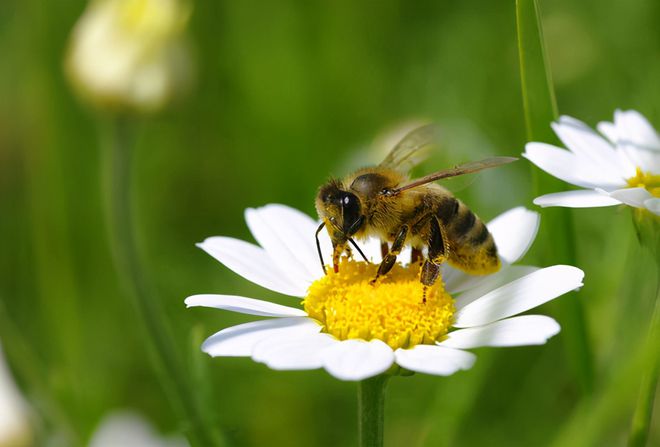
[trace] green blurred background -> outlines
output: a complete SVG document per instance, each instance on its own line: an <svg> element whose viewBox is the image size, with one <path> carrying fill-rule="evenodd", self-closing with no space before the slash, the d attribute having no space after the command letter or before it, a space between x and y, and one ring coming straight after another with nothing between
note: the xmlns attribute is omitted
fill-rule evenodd
<svg viewBox="0 0 660 447"><path fill-rule="evenodd" d="M230 445L348 446L357 443L356 384L337 381L324 372L275 372L244 358L209 359L198 350L202 339L218 330L251 318L207 309L184 310L183 298L196 293L238 294L294 305L296 301L263 290L238 277L193 245L210 235L225 235L252 240L243 219L244 208L278 202L312 213L316 189L330 174L343 175L363 160L378 161L380 155L368 148L383 131L411 119L431 120L443 127L447 145L421 168L423 172L489 155L520 155L525 142L513 1L283 1L273 2L208 1L195 3L189 31L197 66L197 82L188 97L154 117L136 119L137 137L134 177L140 240L146 264L195 383L202 386L215 422ZM76 100L63 74L62 62L71 29L86 5L81 1L58 2L2 0L0 12L0 338L22 390L34 407L38 444L67 445L71 438L86 441L104 415L116 408L132 408L144 414L165 433L184 429L171 409L148 360L137 314L118 286L102 212L100 139L103 117ZM480 350L475 368L448 378L419 375L393 379L388 390L386 416L387 446L509 446L552 445L581 420L593 446L623 445L638 388L639 370L623 373L632 352L643 343L654 294L655 274L650 257L637 246L628 210L607 208L574 211L577 264L586 272L585 287L569 299L583 300L596 364L596 394L587 399L567 362L561 334L542 347ZM660 1L559 0L540 2L559 111L593 124L611 118L615 108L635 108L660 128ZM522 160L517 165L482 174L456 193L486 220L520 203L532 208L531 166ZM539 239L524 261L548 265L557 261L543 256L555 230L542 224ZM660 409L658 405L650 445L660 445ZM556 303L540 310L563 321Z"/></svg>

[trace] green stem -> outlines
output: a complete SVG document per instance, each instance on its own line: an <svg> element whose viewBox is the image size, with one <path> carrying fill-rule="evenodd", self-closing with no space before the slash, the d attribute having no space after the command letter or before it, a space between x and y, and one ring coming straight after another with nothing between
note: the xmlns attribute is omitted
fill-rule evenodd
<svg viewBox="0 0 660 447"><path fill-rule="evenodd" d="M383 447L385 390L390 376L383 374L358 382L359 429L360 447Z"/></svg>
<svg viewBox="0 0 660 447"><path fill-rule="evenodd" d="M654 349L649 350L654 353L647 366L643 376L636 408L633 417L630 435L628 442L629 447L642 447L646 445L651 421L658 377L660 373L660 352ZM660 340L660 275L659 277L654 310L649 330L647 342L652 349L652 344Z"/></svg>
<svg viewBox="0 0 660 447"><path fill-rule="evenodd" d="M139 257L133 223L131 185L131 157L133 153L133 139L131 123L123 117L117 117L112 123L110 134L110 144L105 145L104 162L104 186L107 224L110 232L110 240L114 261L125 290L133 302L146 332L147 348L152 356L156 371L166 393L178 412L182 413L188 424L186 433L192 446L214 446L221 445L220 435L207 424L205 419L206 413L201 409L200 402L179 357L167 320L167 316L154 295L152 287L148 282Z"/></svg>
<svg viewBox="0 0 660 447"><path fill-rule="evenodd" d="M516 0L516 15L523 104L528 141L554 142L556 137L552 134L550 123L557 118L557 107L547 57L545 52L542 27L537 0ZM570 294L560 302L562 317L566 322L563 337L566 344L567 356L584 393L592 394L594 378L593 358L587 335L587 328L582 303L575 294ZM575 243L570 210L564 208L544 211L545 228L557 229L550 242L546 238L547 256L551 261L575 265ZM566 186L560 181L540 172L532 165L532 174L535 196L545 193L564 190Z"/></svg>

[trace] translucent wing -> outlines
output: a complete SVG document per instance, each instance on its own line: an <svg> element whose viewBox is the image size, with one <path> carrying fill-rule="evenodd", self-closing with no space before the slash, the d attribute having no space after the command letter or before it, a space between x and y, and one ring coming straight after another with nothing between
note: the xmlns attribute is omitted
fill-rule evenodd
<svg viewBox="0 0 660 447"><path fill-rule="evenodd" d="M433 124L420 127L413 130L404 136L402 140L395 146L379 166L390 169L393 169L403 173L406 173L425 158L425 149L438 140L438 128Z"/></svg>
<svg viewBox="0 0 660 447"><path fill-rule="evenodd" d="M388 192L391 195L435 181L446 178L453 177L476 172L486 169L491 168L510 163L519 159L513 157L494 157L467 163L452 168L436 172L415 180L401 187Z"/></svg>

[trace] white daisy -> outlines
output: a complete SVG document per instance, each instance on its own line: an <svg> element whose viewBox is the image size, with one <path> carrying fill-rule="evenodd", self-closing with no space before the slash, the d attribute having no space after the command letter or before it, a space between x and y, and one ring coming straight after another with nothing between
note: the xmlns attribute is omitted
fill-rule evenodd
<svg viewBox="0 0 660 447"><path fill-rule="evenodd" d="M1 345L0 348L0 446L28 446L33 444L32 434L29 419L29 409L27 403L21 394L14 381L8 366L5 361Z"/></svg>
<svg viewBox="0 0 660 447"><path fill-rule="evenodd" d="M89 443L89 447L115 447L120 446L143 447L188 447L189 445L181 436L167 437L160 435L149 422L141 415L132 411L127 411L115 411L104 417L99 426L95 431Z"/></svg>
<svg viewBox="0 0 660 447"><path fill-rule="evenodd" d="M92 0L73 30L65 64L66 71L73 85L82 96L96 105L113 109L124 108L145 112L157 111L187 84L191 65L189 50L186 43L184 32L190 13L190 4L179 0Z"/></svg>
<svg viewBox="0 0 660 447"><path fill-rule="evenodd" d="M580 121L563 115L558 122L552 124L554 131L569 150L565 150L545 143L531 142L526 145L524 156L541 169L562 180L585 189L549 194L536 198L533 203L542 206L559 206L579 208L609 206L623 204L647 210L660 216L660 136L639 112L616 110L613 123L601 122L597 126L602 136Z"/></svg>
<svg viewBox="0 0 660 447"><path fill-rule="evenodd" d="M538 214L522 208L512 209L487 224L496 241L504 266L500 272L486 277L471 276L445 265L442 279L428 291L426 304L422 302L422 288L418 278L419 265L396 266L382 282L373 287L369 282L374 276L380 257L379 243L375 239L362 243L363 249L374 264L343 260L338 274L328 268L328 275L324 275L317 256L314 236L318 223L307 215L286 206L274 204L246 211L247 223L259 246L229 237L210 237L198 246L241 276L265 288L287 295L303 298L302 307L291 307L246 297L225 295L197 295L186 298L187 306L210 307L269 318L224 329L205 340L201 349L212 356L246 356L277 370L301 370L323 368L337 378L344 380L360 380L383 373L396 364L408 370L438 375L449 375L472 366L476 355L464 350L484 346L514 346L543 344L560 330L556 321L547 316L535 315L514 316L551 300L582 285L583 272L575 267L559 265L541 269L510 265L524 255L536 235L539 221ZM322 247L326 255L332 251L329 238L323 232Z"/></svg>

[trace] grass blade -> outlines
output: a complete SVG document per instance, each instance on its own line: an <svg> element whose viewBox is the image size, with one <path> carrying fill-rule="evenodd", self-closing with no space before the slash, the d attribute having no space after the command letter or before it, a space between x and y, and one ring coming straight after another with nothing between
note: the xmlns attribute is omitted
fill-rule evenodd
<svg viewBox="0 0 660 447"><path fill-rule="evenodd" d="M557 107L544 45L542 27L537 0L515 0L522 94L528 141L554 142L556 138L553 134L549 124L557 118ZM560 301L563 325L563 335L569 360L583 390L587 394L591 393L593 386L593 362L591 350L587 338L586 326L582 304L574 293ZM544 210L544 227L552 231L551 240L548 234L540 233L545 251L545 258L549 261L575 265L575 243L570 210L562 208ZM566 185L532 166L534 195L563 190Z"/></svg>

